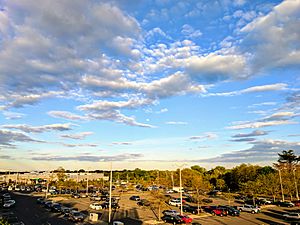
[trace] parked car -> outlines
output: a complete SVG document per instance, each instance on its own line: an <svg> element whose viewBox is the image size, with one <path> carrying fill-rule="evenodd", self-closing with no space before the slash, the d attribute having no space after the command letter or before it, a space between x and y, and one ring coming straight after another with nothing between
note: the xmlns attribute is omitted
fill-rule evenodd
<svg viewBox="0 0 300 225"><path fill-rule="evenodd" d="M227 214L233 216L240 216L240 211L234 208L235 207L227 206L219 206L219 208L221 208L227 211Z"/></svg>
<svg viewBox="0 0 300 225"><path fill-rule="evenodd" d="M169 205L176 206L177 207L181 205L181 203L180 199L170 199L168 203Z"/></svg>
<svg viewBox="0 0 300 225"><path fill-rule="evenodd" d="M53 203L51 207L51 211L58 212L62 211L61 210L61 206L62 207L60 203Z"/></svg>
<svg viewBox="0 0 300 225"><path fill-rule="evenodd" d="M209 213L211 213L214 217L215 215L219 216L224 217L222 216L227 216L227 210L214 206L207 206L203 208L205 209L204 210Z"/></svg>
<svg viewBox="0 0 300 225"><path fill-rule="evenodd" d="M80 194L76 193L75 193L71 196L74 198L80 198L81 197Z"/></svg>
<svg viewBox="0 0 300 225"><path fill-rule="evenodd" d="M36 200L38 204L44 204L45 203L45 199L43 198L37 198L37 200Z"/></svg>
<svg viewBox="0 0 300 225"><path fill-rule="evenodd" d="M90 206L89 206L91 209L98 210L102 209L102 204L100 203L95 202L95 203L90 204Z"/></svg>
<svg viewBox="0 0 300 225"><path fill-rule="evenodd" d="M179 216L183 222L187 224L187 223L191 223L193 220L193 219L185 215L179 215Z"/></svg>
<svg viewBox="0 0 300 225"><path fill-rule="evenodd" d="M112 202L111 205L112 210L113 209L117 209L120 208L119 204L115 202ZM109 207L109 202L105 202L101 204L102 208L104 209L108 209Z"/></svg>
<svg viewBox="0 0 300 225"><path fill-rule="evenodd" d="M183 224L184 222L179 216L175 216L165 215L164 216L160 218L166 223L171 223L175 225L176 224Z"/></svg>
<svg viewBox="0 0 300 225"><path fill-rule="evenodd" d="M198 207L197 206L193 206L186 204L182 206L183 211L185 212L189 212L193 214L197 214L198 212ZM199 208L199 212L201 212L201 208Z"/></svg>
<svg viewBox="0 0 300 225"><path fill-rule="evenodd" d="M296 205L294 203L287 201L279 201L279 203L278 201L276 205L280 206L281 207L293 207Z"/></svg>
<svg viewBox="0 0 300 225"><path fill-rule="evenodd" d="M135 201L140 201L140 197L138 196L132 196L128 199Z"/></svg>
<svg viewBox="0 0 300 225"><path fill-rule="evenodd" d="M63 214L65 216L69 216L72 210L72 209L68 207L62 206L61 209L61 214Z"/></svg>
<svg viewBox="0 0 300 225"><path fill-rule="evenodd" d="M255 206L251 205L242 205L244 206L239 206L238 205L237 210L247 212L249 212L253 214L255 213L259 213L261 211L260 207Z"/></svg>
<svg viewBox="0 0 300 225"><path fill-rule="evenodd" d="M175 210L164 210L162 213L165 215L173 216L180 215L180 212L179 212Z"/></svg>
<svg viewBox="0 0 300 225"><path fill-rule="evenodd" d="M83 214L77 211L71 211L69 216L69 220L70 220L74 222L81 222L85 219L84 218Z"/></svg>

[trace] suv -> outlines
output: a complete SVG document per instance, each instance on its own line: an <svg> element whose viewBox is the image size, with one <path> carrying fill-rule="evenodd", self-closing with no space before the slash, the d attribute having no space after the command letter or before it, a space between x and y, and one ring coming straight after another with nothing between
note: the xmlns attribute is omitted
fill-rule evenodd
<svg viewBox="0 0 300 225"><path fill-rule="evenodd" d="M235 216L240 216L240 211L230 206L219 206L219 208L226 210L228 215Z"/></svg>
<svg viewBox="0 0 300 225"><path fill-rule="evenodd" d="M169 222L167 223L171 223L175 225L176 224L183 224L184 222L179 216L175 216L165 215L164 216L160 218L166 223Z"/></svg>
<svg viewBox="0 0 300 225"><path fill-rule="evenodd" d="M193 206L186 204L182 206L182 208L184 212L189 212L193 214L197 214L198 212L198 207L197 206ZM201 212L201 208L199 208L199 212Z"/></svg>
<svg viewBox="0 0 300 225"><path fill-rule="evenodd" d="M205 211L212 214L213 216L217 215L223 217L223 216L227 216L227 210L225 210L225 209L214 206L208 206L204 208Z"/></svg>

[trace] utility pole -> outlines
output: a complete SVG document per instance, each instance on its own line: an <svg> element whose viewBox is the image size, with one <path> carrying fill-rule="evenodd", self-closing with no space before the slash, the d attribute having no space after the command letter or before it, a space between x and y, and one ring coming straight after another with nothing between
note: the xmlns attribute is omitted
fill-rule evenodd
<svg viewBox="0 0 300 225"><path fill-rule="evenodd" d="M111 222L111 211L112 201L111 203L112 199L112 161L110 164L110 181L109 196L109 216L108 221L110 225Z"/></svg>

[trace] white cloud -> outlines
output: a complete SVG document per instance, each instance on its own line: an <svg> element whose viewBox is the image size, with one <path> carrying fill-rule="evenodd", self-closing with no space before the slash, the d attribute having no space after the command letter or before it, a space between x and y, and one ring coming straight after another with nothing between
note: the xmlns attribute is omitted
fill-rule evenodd
<svg viewBox="0 0 300 225"><path fill-rule="evenodd" d="M200 30L196 30L190 25L186 24L182 26L182 28L181 33L185 36L192 39L194 38L198 38L202 36L202 32Z"/></svg>
<svg viewBox="0 0 300 225"><path fill-rule="evenodd" d="M249 122L242 124L226 127L229 129L241 129L254 128L258 128L271 126L286 125L294 124L298 124L299 123L295 121L283 120L278 120L274 121L263 121Z"/></svg>
<svg viewBox="0 0 300 225"><path fill-rule="evenodd" d="M211 139L215 139L219 136L218 135L214 133L209 132L207 133L203 134L205 135L197 136L192 136L188 138L191 140L204 140Z"/></svg>
<svg viewBox="0 0 300 225"><path fill-rule="evenodd" d="M3 115L4 115L6 119L14 120L15 119L20 119L24 117L25 115L25 114L13 112L5 111L4 110Z"/></svg>
<svg viewBox="0 0 300 225"><path fill-rule="evenodd" d="M255 130L250 133L241 133L231 136L234 138L242 138L253 137L267 135L269 132L261 130Z"/></svg>
<svg viewBox="0 0 300 225"><path fill-rule="evenodd" d="M290 90L287 88L287 84L283 83L275 83L277 84L273 84L265 85L255 86L248 88L236 91L228 92L214 93L202 94L202 96L234 96L243 94L248 93L266 92L269 91L281 91Z"/></svg>
<svg viewBox="0 0 300 225"><path fill-rule="evenodd" d="M71 134L67 134L61 135L61 137L66 138L78 140L78 139L82 140L88 136L92 135L94 133L92 132L80 132L82 133Z"/></svg>
<svg viewBox="0 0 300 225"><path fill-rule="evenodd" d="M172 125L187 125L187 122L179 121L167 121L169 122L165 122L165 124Z"/></svg>
<svg viewBox="0 0 300 225"><path fill-rule="evenodd" d="M5 130L0 130L0 146L14 146L13 143L16 142L42 142L34 139L33 139L26 135L22 133L13 131Z"/></svg>
<svg viewBox="0 0 300 225"><path fill-rule="evenodd" d="M295 65L299 65L300 57L300 48L299 44L300 34L300 30L296 28L300 26L299 18L300 2L299 0L295 0L291 1L283 1L272 9L273 10L267 15L259 17L249 24L240 30L247 36L242 43L242 49L252 55L252 68L254 72L259 72L266 69L282 67Z"/></svg>
<svg viewBox="0 0 300 225"><path fill-rule="evenodd" d="M73 113L65 111L49 111L48 114L49 115L56 118L63 118L69 120L86 120L89 119L85 116L77 115Z"/></svg>
<svg viewBox="0 0 300 225"><path fill-rule="evenodd" d="M210 83L229 79L235 80L240 79L245 79L248 75L245 69L246 67L246 59L241 55L224 55L212 53L206 56L195 56L188 59L187 62L186 69L187 71L193 79L201 81L206 81Z"/></svg>
<svg viewBox="0 0 300 225"><path fill-rule="evenodd" d="M15 129L23 131L29 133L39 133L51 131L67 131L73 129L70 127L74 124L66 123L68 124L52 124L40 126L32 126L24 124L12 124L2 125L3 128Z"/></svg>

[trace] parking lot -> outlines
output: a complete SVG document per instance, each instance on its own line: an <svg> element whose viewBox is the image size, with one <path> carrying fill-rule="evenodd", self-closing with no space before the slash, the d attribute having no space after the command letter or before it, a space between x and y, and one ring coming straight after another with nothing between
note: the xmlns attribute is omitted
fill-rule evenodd
<svg viewBox="0 0 300 225"><path fill-rule="evenodd" d="M257 214L242 212L239 217L226 216L222 217L218 216L213 216L207 213L200 213L200 215L195 215L187 213L193 220L193 222L197 222L203 225L215 225L219 224L226 225L251 225L255 224L260 225L264 224L277 225L286 225L291 223L283 219L282 215L285 213L295 211L299 211L298 207L288 208L269 205L262 208L262 212ZM61 214L48 211L42 206L36 203L36 199L45 195L42 193L27 193L15 192L10 195L16 200L17 204L12 210L17 216L21 220L28 225L40 225L48 223L52 225L67 225L74 224ZM157 211L150 207L142 206L138 206L136 201L129 200L130 196L134 195L138 195L143 199L149 198L149 192L133 192L120 193L116 191L112 195L121 197L118 201L120 208L112 211L112 220L118 220L122 221L127 225L151 224L163 215L158 215ZM69 207L77 208L78 210L86 215L85 221L77 224L100 224L100 222L90 222L88 217L90 212L98 212L100 221L108 221L108 209L94 210L90 209L89 206L93 202L88 198L73 198L69 196L49 196L51 200L58 202ZM214 198L212 205L227 204L227 202L218 198ZM165 204L163 209L173 209L179 211L179 207L171 206ZM166 224L161 222L160 224Z"/></svg>

